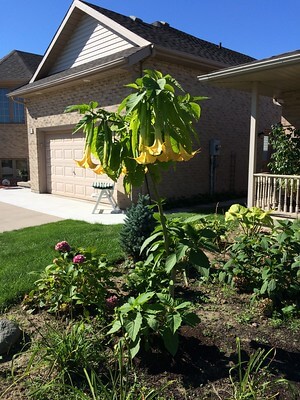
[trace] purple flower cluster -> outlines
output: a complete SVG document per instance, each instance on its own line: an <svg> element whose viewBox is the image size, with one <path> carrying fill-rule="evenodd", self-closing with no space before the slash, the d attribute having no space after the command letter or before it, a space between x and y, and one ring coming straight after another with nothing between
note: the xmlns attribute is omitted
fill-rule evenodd
<svg viewBox="0 0 300 400"><path fill-rule="evenodd" d="M55 250L60 252L62 253L66 253L70 251L71 249L70 245L66 241L62 241L62 242L57 243L55 247Z"/></svg>
<svg viewBox="0 0 300 400"><path fill-rule="evenodd" d="M85 256L81 254L77 254L79 255L74 256L73 261L73 263L78 264L80 264L84 262L85 260Z"/></svg>
<svg viewBox="0 0 300 400"><path fill-rule="evenodd" d="M117 296L113 295L109 297L108 297L105 302L106 302L106 306L111 309L115 308L116 307L118 303L118 299Z"/></svg>

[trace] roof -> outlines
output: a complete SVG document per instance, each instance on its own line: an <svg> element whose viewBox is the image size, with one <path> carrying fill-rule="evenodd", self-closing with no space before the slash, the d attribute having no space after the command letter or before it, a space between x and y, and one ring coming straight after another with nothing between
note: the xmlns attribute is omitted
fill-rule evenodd
<svg viewBox="0 0 300 400"><path fill-rule="evenodd" d="M88 5L92 8L110 18L146 40L156 45L181 52L190 54L229 65L235 65L255 60L254 58L201 39L169 26L169 24L157 21L152 23L147 23L138 18L129 17L83 1L82 2Z"/></svg>
<svg viewBox="0 0 300 400"><path fill-rule="evenodd" d="M228 68L198 77L198 81L216 86L251 92L254 87L258 94L271 97L275 100L275 103L282 106L282 113L286 120L296 127L300 127L300 50L294 51L238 66Z"/></svg>
<svg viewBox="0 0 300 400"><path fill-rule="evenodd" d="M27 93L34 92L38 89L41 90L55 84L58 84L75 81L80 76L83 80L85 76L90 76L94 73L105 70L113 66L115 67L119 66L130 65L132 59L137 60L145 57L145 54L150 54L150 49L146 47L142 48L133 48L122 51L106 57L102 58L100 64L98 59L68 70L63 71L36 81L22 87L10 93L9 96L15 96L21 94L23 91Z"/></svg>
<svg viewBox="0 0 300 400"><path fill-rule="evenodd" d="M251 92L253 86L253 82L257 82L259 94L277 98L289 92L293 91L300 90L300 82L299 78L300 72L300 50L285 53L268 58L251 62L237 66L227 68L197 77L199 81L209 83L216 86L231 88Z"/></svg>
<svg viewBox="0 0 300 400"><path fill-rule="evenodd" d="M200 39L171 27L167 24L159 22L149 24L139 19L126 16L80 0L74 0L46 52L44 57L29 84L12 93L12 95L26 94L38 88L54 85L59 82L75 79L86 74L91 68L94 73L121 63L130 65L152 54L166 55L172 60L179 63L184 61L198 65L206 66L206 70L218 69L230 65L236 65L254 60L253 58ZM50 76L49 72L53 63L66 42L67 38L72 35L80 13L86 13L119 34L132 42L133 48L127 51L113 54L109 58L103 57L86 64L68 69ZM123 57L122 62L119 57Z"/></svg>
<svg viewBox="0 0 300 400"><path fill-rule="evenodd" d="M15 50L14 50L0 60L0 81L9 83L10 82L28 82L37 68L42 59L41 55Z"/></svg>

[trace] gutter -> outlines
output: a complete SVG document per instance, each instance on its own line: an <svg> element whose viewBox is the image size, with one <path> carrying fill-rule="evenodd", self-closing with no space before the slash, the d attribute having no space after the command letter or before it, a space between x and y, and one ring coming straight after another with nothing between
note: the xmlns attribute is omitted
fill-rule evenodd
<svg viewBox="0 0 300 400"><path fill-rule="evenodd" d="M39 82L37 81L30 84L22 87L13 91L8 94L8 97L21 96L37 92L45 89L52 88L59 85L68 83L105 71L119 67L130 66L151 55L152 51L151 45L140 49L140 50L126 57L119 57L118 59L107 62L104 64L100 65L64 76L52 79L49 81L37 83Z"/></svg>
<svg viewBox="0 0 300 400"><path fill-rule="evenodd" d="M269 69L279 67L283 65L288 65L300 62L300 51L299 53L281 57L268 59L251 63L244 64L237 66L227 68L220 71L216 71L205 75L198 76L198 80L204 82L212 81L233 76L235 77L250 73L265 71Z"/></svg>

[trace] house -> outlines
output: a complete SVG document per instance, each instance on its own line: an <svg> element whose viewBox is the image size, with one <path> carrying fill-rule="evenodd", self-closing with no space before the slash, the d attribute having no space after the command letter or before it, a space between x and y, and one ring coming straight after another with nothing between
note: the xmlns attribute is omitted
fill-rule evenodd
<svg viewBox="0 0 300 400"><path fill-rule="evenodd" d="M209 87L200 83L197 76L228 67L253 62L253 58L192 36L162 22L147 23L136 17L128 17L80 0L74 0L48 48L42 61L28 84L12 92L10 96L24 98L27 110L28 136L32 191L40 193L45 192L89 200L93 191L92 184L98 178L91 171L78 168L73 161L83 156L83 134L72 135L72 131L80 117L77 113L65 114L64 109L70 105L96 101L102 106L114 111L120 102L131 91L123 85L134 81L146 69L156 69L170 74L180 82L184 89L193 95L209 96L202 104L202 116L196 128L199 134L201 153L188 162L176 163L176 175L172 169L166 173L160 186L161 195L169 199L189 198L200 194L229 192L234 193L245 192L247 187L248 155L249 139L248 134L250 121L248 113L251 97L247 94L235 90ZM280 119L280 111L269 98L262 98L260 128L264 130ZM115 188L118 205L123 208L129 204L120 179Z"/></svg>
<svg viewBox="0 0 300 400"><path fill-rule="evenodd" d="M249 62L243 65L230 67L222 70L199 76L199 81L217 87L228 88L251 93L251 109L249 109L251 115L249 156L248 181L248 196L247 203L248 207L255 205L267 210L273 209L279 215L298 218L300 209L300 176L292 175L278 175L260 172L257 160L258 151L257 140L261 104L259 100L260 96L269 96L281 109L281 122L283 126L291 126L296 129L300 129L300 83L299 79L300 67L300 50L277 55L266 59Z"/></svg>
<svg viewBox="0 0 300 400"><path fill-rule="evenodd" d="M37 67L42 59L42 56L15 50L0 60L0 183L5 179L12 183L16 181L20 176L20 171L27 172L29 167L28 160L28 139L23 100L17 97L13 99L6 95L13 90L28 83Z"/></svg>

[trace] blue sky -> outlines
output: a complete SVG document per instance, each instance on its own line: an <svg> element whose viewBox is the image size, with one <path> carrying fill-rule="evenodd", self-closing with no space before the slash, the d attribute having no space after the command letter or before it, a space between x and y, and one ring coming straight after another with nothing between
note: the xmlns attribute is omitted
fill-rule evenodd
<svg viewBox="0 0 300 400"><path fill-rule="evenodd" d="M300 25L299 21L300 9L300 0L232 0L89 0L92 3L126 15L134 15L149 23L158 20L166 21L172 26L203 39L217 44L221 42L223 46L260 59L290 51L300 49ZM73 0L1 0L0 49L0 59L14 49L40 54L44 54L54 35Z"/></svg>

